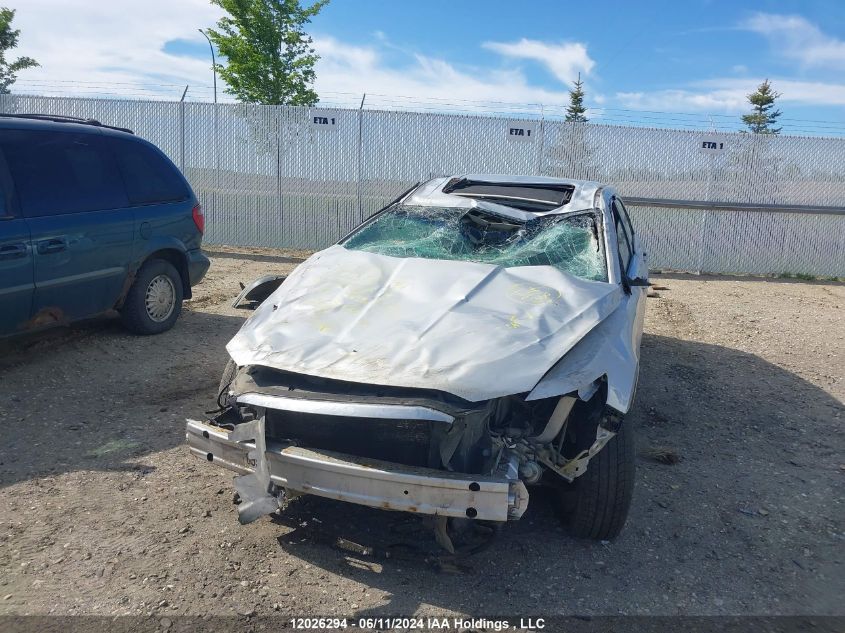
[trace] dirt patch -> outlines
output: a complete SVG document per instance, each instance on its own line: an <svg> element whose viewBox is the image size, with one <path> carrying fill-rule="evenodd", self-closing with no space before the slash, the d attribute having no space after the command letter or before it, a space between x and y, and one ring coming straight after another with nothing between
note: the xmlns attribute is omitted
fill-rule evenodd
<svg viewBox="0 0 845 633"><path fill-rule="evenodd" d="M509 612L529 614L843 614L843 491L842 438L845 356L844 286L725 278L658 278L660 297L649 298L637 403L626 422L636 427L641 456L632 514L620 538L610 544L577 541L564 534L547 493L533 492L526 516L471 553L444 560L422 518L304 497L291 502L282 514L242 527L237 522L230 475L190 456L184 444L184 420L213 408L217 382L226 359L224 346L248 313L229 306L240 285L266 273L289 273L305 253L213 248L213 266L173 330L157 337L133 337L109 319L7 343L0 350L1 426L5 430L0 467L0 613L63 614L357 614L498 614L506 604ZM667 447L681 458L670 465L649 457L648 448Z"/></svg>

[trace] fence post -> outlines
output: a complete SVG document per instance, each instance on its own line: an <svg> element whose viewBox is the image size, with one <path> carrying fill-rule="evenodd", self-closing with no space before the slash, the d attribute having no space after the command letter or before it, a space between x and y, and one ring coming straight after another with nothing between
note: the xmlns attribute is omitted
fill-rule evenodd
<svg viewBox="0 0 845 633"><path fill-rule="evenodd" d="M185 126L184 105L185 99L189 86L186 85L179 102L179 118L178 116L179 126L180 152L180 165L179 163L180 170L184 175L185 169Z"/></svg>
<svg viewBox="0 0 845 633"><path fill-rule="evenodd" d="M543 174L542 168L545 137L545 128L544 109L543 104L540 104L540 111L541 117L540 121L538 151L536 172L538 176Z"/></svg>
<svg viewBox="0 0 845 633"><path fill-rule="evenodd" d="M704 272L712 272L707 270L706 254L707 240L707 234L711 218L716 211L711 208L707 208L702 212L702 216L699 224L697 268L696 273L700 274ZM706 202L711 205L715 202L714 197L714 188L716 175L715 168L715 156L709 156L709 164L706 197Z"/></svg>
<svg viewBox="0 0 845 633"><path fill-rule="evenodd" d="M185 124L184 103L179 103L179 123L180 145L180 170L184 175L185 171L186 140L185 137Z"/></svg>
<svg viewBox="0 0 845 633"><path fill-rule="evenodd" d="M291 232L290 228L296 216L296 205L292 205L294 210L289 216L284 203L284 195L282 191L282 148L285 120L290 113L284 106L278 105L268 106L268 110L272 119L276 140L276 202L278 206L285 238L285 244L282 246L291 247L300 247L299 243L294 244L294 240L290 238Z"/></svg>
<svg viewBox="0 0 845 633"><path fill-rule="evenodd" d="M277 105L273 106L269 106L268 109L272 117L273 127L275 131L276 149L276 168L277 200L278 208L281 218L281 224L286 236L290 235L290 232L286 230L287 228L286 220L291 219L286 216L283 202L282 181L281 156L282 132L282 126L280 120L283 110L283 106ZM292 241L288 236L286 246L289 247L293 246Z"/></svg>
<svg viewBox="0 0 845 633"><path fill-rule="evenodd" d="M363 109L366 97L366 93L364 93L358 110L358 129L357 142L358 146L357 150L357 204L360 221L363 221L362 198L362 155L363 151L362 142L362 127Z"/></svg>

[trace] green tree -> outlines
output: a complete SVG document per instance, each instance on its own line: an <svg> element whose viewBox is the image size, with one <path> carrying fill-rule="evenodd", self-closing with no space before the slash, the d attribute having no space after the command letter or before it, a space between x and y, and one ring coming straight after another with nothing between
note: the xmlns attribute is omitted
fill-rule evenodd
<svg viewBox="0 0 845 633"><path fill-rule="evenodd" d="M15 14L15 10L2 7L0 11L0 94L8 94L10 86L16 81L18 72L25 69L40 66L35 60L29 57L21 57L12 62L6 61L6 52L17 47L20 30L13 30L11 24Z"/></svg>
<svg viewBox="0 0 845 633"><path fill-rule="evenodd" d="M313 105L319 99L312 86L315 77L314 66L318 58L312 46L312 38L302 29L329 1L319 0L306 9L302 7L299 0L210 0L229 14L218 20L217 29L208 29L209 37L226 59L226 64L217 64L216 69L228 85L226 91L245 103L284 105Z"/></svg>
<svg viewBox="0 0 845 633"><path fill-rule="evenodd" d="M584 95L583 84L579 72L578 78L574 84L573 88L570 92L570 103L566 110L565 122L587 122L588 120L585 115L586 109L583 102L585 94Z"/></svg>
<svg viewBox="0 0 845 633"><path fill-rule="evenodd" d="M774 108L775 100L782 95L773 90L767 78L758 87L756 91L748 95L748 99L753 108L752 113L742 116L742 120L751 132L758 134L778 134L782 128L774 127L782 112Z"/></svg>

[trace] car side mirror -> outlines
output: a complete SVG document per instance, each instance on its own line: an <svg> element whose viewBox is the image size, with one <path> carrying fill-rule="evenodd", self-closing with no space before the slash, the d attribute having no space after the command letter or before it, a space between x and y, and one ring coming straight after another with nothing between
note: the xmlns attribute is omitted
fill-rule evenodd
<svg viewBox="0 0 845 633"><path fill-rule="evenodd" d="M648 280L638 277L633 279L627 278L627 285L630 287L647 287L652 286Z"/></svg>

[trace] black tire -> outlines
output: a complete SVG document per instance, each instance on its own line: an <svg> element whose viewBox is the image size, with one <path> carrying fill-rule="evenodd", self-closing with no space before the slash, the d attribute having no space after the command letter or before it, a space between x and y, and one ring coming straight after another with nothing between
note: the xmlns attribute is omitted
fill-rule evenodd
<svg viewBox="0 0 845 633"><path fill-rule="evenodd" d="M128 292L120 312L123 324L131 332L142 335L158 334L172 328L181 311L184 294L181 277L175 267L167 261L159 259L151 259L143 264L137 274L134 282ZM155 298L160 296L165 298L160 302ZM164 297L173 293L171 298Z"/></svg>
<svg viewBox="0 0 845 633"><path fill-rule="evenodd" d="M562 492L562 500L565 505L567 527L573 536L598 540L609 540L618 536L626 521L633 493L636 460L634 433L631 425L623 421L619 431L590 461L585 472Z"/></svg>
<svg viewBox="0 0 845 633"><path fill-rule="evenodd" d="M232 359L229 359L223 371L218 389L218 397L225 392L228 388L235 376L238 368Z"/></svg>

